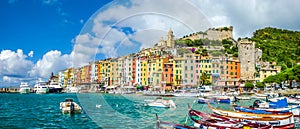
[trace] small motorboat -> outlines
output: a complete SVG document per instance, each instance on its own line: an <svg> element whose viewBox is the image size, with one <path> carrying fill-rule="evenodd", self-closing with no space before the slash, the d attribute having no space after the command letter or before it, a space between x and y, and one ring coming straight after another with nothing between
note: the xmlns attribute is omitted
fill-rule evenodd
<svg viewBox="0 0 300 129"><path fill-rule="evenodd" d="M160 97L159 97L155 100L143 100L148 103L144 105L148 106L156 107L169 108L176 108L176 105L173 100L164 100Z"/></svg>
<svg viewBox="0 0 300 129"><path fill-rule="evenodd" d="M72 98L66 98L65 101L60 103L60 109L61 109L63 114L80 114L82 112L82 108L76 103L74 101Z"/></svg>

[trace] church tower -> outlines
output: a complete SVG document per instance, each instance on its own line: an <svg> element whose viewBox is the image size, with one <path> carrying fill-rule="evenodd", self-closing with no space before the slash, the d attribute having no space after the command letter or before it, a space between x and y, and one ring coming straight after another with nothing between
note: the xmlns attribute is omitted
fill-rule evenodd
<svg viewBox="0 0 300 129"><path fill-rule="evenodd" d="M173 31L170 29L167 36L167 40L166 43L167 47L174 48L175 47L174 38Z"/></svg>
<svg viewBox="0 0 300 129"><path fill-rule="evenodd" d="M254 81L254 74L256 70L255 67L255 60L256 56L255 47L255 42L251 41L247 39L243 39L239 41L238 42L238 56L240 61L241 67L241 79L245 81Z"/></svg>

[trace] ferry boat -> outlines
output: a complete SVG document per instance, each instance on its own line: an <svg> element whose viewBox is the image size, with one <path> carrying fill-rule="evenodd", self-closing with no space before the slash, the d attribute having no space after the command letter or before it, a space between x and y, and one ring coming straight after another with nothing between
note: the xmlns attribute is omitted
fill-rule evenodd
<svg viewBox="0 0 300 129"><path fill-rule="evenodd" d="M49 88L46 82L41 79L39 79L36 83L34 87L34 89L35 93L40 94L45 94L49 93Z"/></svg>
<svg viewBox="0 0 300 129"><path fill-rule="evenodd" d="M21 82L20 87L19 93L20 92L22 94L26 94L30 93L30 88L27 82Z"/></svg>
<svg viewBox="0 0 300 129"><path fill-rule="evenodd" d="M52 80L48 86L49 88L49 93L61 93L63 89L57 82L53 81Z"/></svg>

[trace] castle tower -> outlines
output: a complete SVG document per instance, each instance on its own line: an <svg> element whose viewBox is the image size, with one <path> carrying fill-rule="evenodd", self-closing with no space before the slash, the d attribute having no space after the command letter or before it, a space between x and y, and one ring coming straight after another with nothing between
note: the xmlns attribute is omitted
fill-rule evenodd
<svg viewBox="0 0 300 129"><path fill-rule="evenodd" d="M158 46L165 46L166 43L165 42L162 36L159 42L158 41Z"/></svg>
<svg viewBox="0 0 300 129"><path fill-rule="evenodd" d="M239 41L238 42L238 56L240 61L241 67L241 80L246 81L254 81L254 75L256 71L255 66L255 60L256 56L255 51L255 42L251 41L247 39L243 39Z"/></svg>
<svg viewBox="0 0 300 129"><path fill-rule="evenodd" d="M174 46L175 42L174 44L174 38L173 31L170 29L167 36L167 39L166 44L167 42L166 46L169 47L174 48L175 44Z"/></svg>

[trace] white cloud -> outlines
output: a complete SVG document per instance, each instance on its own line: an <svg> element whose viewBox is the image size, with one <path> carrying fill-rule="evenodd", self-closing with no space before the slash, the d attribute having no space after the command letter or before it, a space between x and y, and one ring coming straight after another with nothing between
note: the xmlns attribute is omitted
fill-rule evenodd
<svg viewBox="0 0 300 129"><path fill-rule="evenodd" d="M76 38L72 41L76 43L74 46L73 51L71 54L72 57L74 57L73 60L73 66L76 67L82 66L87 64L88 63L93 60L98 50L98 46L101 41L97 38L92 36L88 33L87 33L76 36Z"/></svg>
<svg viewBox="0 0 300 129"><path fill-rule="evenodd" d="M87 23L83 29L85 33L80 35L85 35L86 32L90 32L92 37L99 40L98 48L96 53L89 53L78 51L78 49L84 50L91 47L83 46L80 41L76 41L74 54L80 52L81 58L90 59L85 57L93 57L97 54L102 54L106 57L112 57L119 56L124 53L123 48L120 47L129 47L133 45L140 48L149 47L153 46L161 37L166 35L168 33L152 33L155 32L167 32L171 27L177 37L180 37L186 34L206 29L210 26L209 22L206 18L194 5L187 1L159 0L145 1L133 0L122 3L119 1L113 1L111 5L99 10ZM136 32L133 33L125 33L121 31L123 27L130 28ZM136 52L137 49L132 49L132 48L125 52L131 53ZM141 43L137 46L136 42ZM134 44L132 41L136 41ZM91 52L95 52L92 49Z"/></svg>
<svg viewBox="0 0 300 129"><path fill-rule="evenodd" d="M27 57L28 56L24 55L22 50L20 49L19 49L15 52L16 51L6 50L2 50L0 54L0 77L7 76L23 77L28 76L28 71L34 66L33 62L30 61L26 59Z"/></svg>
<svg viewBox="0 0 300 129"><path fill-rule="evenodd" d="M52 72L57 73L59 72L57 71L67 68L72 67L72 59L70 55L66 54L62 55L60 51L56 50L53 50L48 52L41 58L43 59L38 60L34 67L33 68L30 72L30 76L35 77L39 77L48 78Z"/></svg>
<svg viewBox="0 0 300 129"><path fill-rule="evenodd" d="M237 0L229 0L225 1L215 0L191 0L191 2L203 11L203 12L208 18L211 22L213 26L223 26L232 25L234 28L235 38L242 37L251 37L253 32L258 29L260 29L269 26L288 29L300 30L300 25L299 27L300 19L298 16L300 16L300 8L297 6L300 5L300 1L296 0L291 0L287 1L283 0L266 0L262 1L258 0L245 0L241 1Z"/></svg>
<svg viewBox="0 0 300 129"><path fill-rule="evenodd" d="M33 57L34 52L32 51L31 50L28 54L29 57Z"/></svg>

